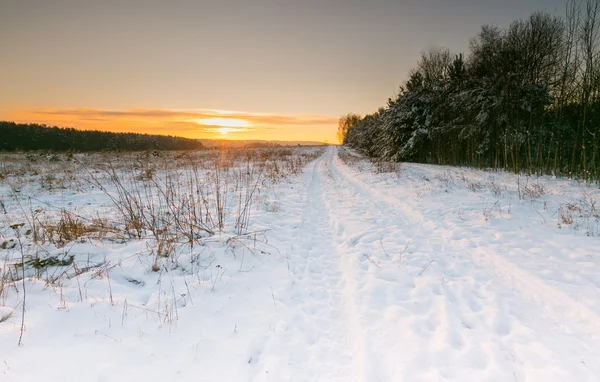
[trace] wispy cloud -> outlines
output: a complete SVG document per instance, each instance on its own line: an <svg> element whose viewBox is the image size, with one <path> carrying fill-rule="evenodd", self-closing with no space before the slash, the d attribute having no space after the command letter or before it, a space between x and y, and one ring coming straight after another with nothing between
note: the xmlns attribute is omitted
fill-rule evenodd
<svg viewBox="0 0 600 382"><path fill-rule="evenodd" d="M75 109L34 109L24 110L22 111L33 116L47 116L67 118L75 118L91 120L96 119L102 120L113 119L149 119L169 121L190 121L206 119L217 119L226 116L248 122L250 125L263 126L271 126L275 125L286 126L311 125L333 125L337 124L337 117L324 115L279 115L259 113L250 113L237 111L215 110L186 110L152 109L110 110L103 109L81 108Z"/></svg>
<svg viewBox="0 0 600 382"><path fill-rule="evenodd" d="M219 138L225 133L232 139L253 139L328 140L334 133L337 123L337 117L325 115L284 115L223 110L194 109L190 110L172 109L131 109L119 110L88 108L39 108L18 110L10 113L9 118L19 122L31 122L85 129L95 129L113 131L129 131L161 134L178 135L197 138Z"/></svg>

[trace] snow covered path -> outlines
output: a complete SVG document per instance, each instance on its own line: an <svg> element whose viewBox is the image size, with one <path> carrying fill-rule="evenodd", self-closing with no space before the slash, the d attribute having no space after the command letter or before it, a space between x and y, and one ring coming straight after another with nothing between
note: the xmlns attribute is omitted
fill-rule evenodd
<svg viewBox="0 0 600 382"><path fill-rule="evenodd" d="M74 247L79 252L104 250L103 257L123 259L110 273L110 296L98 279L82 280L85 297L81 302L81 288L71 279L58 290L35 282L28 289L28 311L24 348L14 344L20 323L18 311L0 326L0 380L15 381L51 380L70 381L344 381L600 381L600 268L597 236L554 225L560 204L583 191L587 201L600 197L600 191L566 181L543 179L547 194L530 201L516 196L515 175L497 173L492 181L481 171L422 165L403 164L400 172L380 174L368 170L369 162L350 163L341 157L354 154L343 148L330 147L316 161L309 164L300 175L284 181L262 196L252 221L256 231L269 230L250 253L243 250L257 243L241 242L233 253L221 237L211 241L197 254L202 271L157 273L148 271L143 257L134 255L143 245L133 242L96 248L88 242ZM165 319L164 313L168 310L178 318ZM485 182L494 192L482 190Z"/></svg>
<svg viewBox="0 0 600 382"><path fill-rule="evenodd" d="M493 241L487 241L486 233L457 226L435 216L435 212L414 204L400 194L383 193L359 178L353 169L345 165L336 154L336 148L330 148L310 171L310 183L303 214L303 228L297 231L298 246L290 260L294 281L287 307L295 313L295 323L310 322L309 328L295 328L309 337L295 342L286 336L279 354L287 354L291 366L300 353L306 361L290 374L294 380L387 381L435 380L535 381L597 380L600 373L600 320L597 312L577 300L577 296L564 293L506 259Z"/></svg>

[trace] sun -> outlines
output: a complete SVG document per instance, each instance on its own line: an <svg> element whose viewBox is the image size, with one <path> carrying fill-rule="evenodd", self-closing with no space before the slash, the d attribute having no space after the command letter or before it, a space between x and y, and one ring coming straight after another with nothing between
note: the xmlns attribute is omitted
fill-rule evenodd
<svg viewBox="0 0 600 382"><path fill-rule="evenodd" d="M221 136L225 136L229 134L245 132L253 125L247 121L243 119L233 118L212 117L202 119L194 120L194 122L201 125L210 126L215 126L213 127L202 129L206 132L220 134Z"/></svg>
<svg viewBox="0 0 600 382"><path fill-rule="evenodd" d="M236 130L230 127L222 127L215 130L221 133L221 135L226 135L231 132L233 132Z"/></svg>
<svg viewBox="0 0 600 382"><path fill-rule="evenodd" d="M214 118L202 119L195 121L198 123L204 125L215 126L219 126L223 128L217 129L222 133L228 133L234 130L230 128L239 128L248 127L251 125L246 121L241 119L231 118L222 118L216 117Z"/></svg>

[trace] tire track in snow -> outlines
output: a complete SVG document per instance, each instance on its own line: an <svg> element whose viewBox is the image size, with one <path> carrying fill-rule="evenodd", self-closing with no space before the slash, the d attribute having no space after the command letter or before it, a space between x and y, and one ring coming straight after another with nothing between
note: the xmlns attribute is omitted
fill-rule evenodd
<svg viewBox="0 0 600 382"><path fill-rule="evenodd" d="M373 205L377 200L365 199L352 187L347 187L334 168L336 149L332 147L328 150L325 162L321 164L324 181L322 189L330 223L337 235L335 240L344 274L346 303L354 313L352 326L357 334L357 348L361 351L355 356L362 360L359 377L359 381L384 381L403 380L417 375L422 371L411 362L415 352L427 353L429 349L429 341L425 341L409 327L415 323L414 312L423 308L410 299L415 294L415 285L412 277L394 265L390 268L382 269L379 261L374 255L374 249L379 247L379 240L389 230L401 230L403 222L398 220L387 211L383 213ZM420 314L433 311L430 304L425 304L425 309Z"/></svg>
<svg viewBox="0 0 600 382"><path fill-rule="evenodd" d="M344 191L337 187L335 178L329 166L335 155L335 148L329 148L313 167L306 205L303 216L303 232L312 242L329 243L322 246L318 262L323 266L316 269L309 269L308 277L315 277L315 271L320 273L315 279L319 283L312 286L303 279L298 284L309 290L314 287L334 290L335 301L330 302L331 310L343 312L341 317L330 316L327 320L332 326L345 328L346 334L338 338L338 343L343 344L349 351L348 368L342 372L330 375L322 380L341 381L385 381L398 380L402 375L401 370L409 362L402 355L411 353L419 344L418 339L405 329L411 322L405 321L397 313L395 276L391 276L380 286L370 273L375 269L373 263L364 256L359 242L367 238L364 232L371 227L372 223L367 221L357 225L347 224L347 217L367 211L357 210L355 205L345 203L354 199L345 197ZM318 279L325 270L334 270L335 281ZM401 285L400 288L412 288L412 285Z"/></svg>
<svg viewBox="0 0 600 382"><path fill-rule="evenodd" d="M328 211L323 198L323 162L329 153L325 152L305 173L305 181L304 200L296 201L294 210L299 212L300 223L295 236L295 243L290 254L290 270L293 281L289 288L288 296L278 300L286 310L285 329L274 335L268 340L271 353L278 352L268 367L262 368L269 373L259 372L253 380L276 381L288 380L301 381L358 381L361 365L360 348L356 345L361 343L357 336L358 331L354 326L352 305L346 304L348 291L336 250L334 235L330 225Z"/></svg>
<svg viewBox="0 0 600 382"><path fill-rule="evenodd" d="M555 323L565 328L567 331L572 332L571 326L577 326L590 336L596 341L600 341L600 318L584 304L578 302L566 294L542 281L537 277L517 266L511 262L489 251L475 251L480 252L481 261L493 265L500 277L505 279L506 284L512 284L513 288L520 291L524 291L528 294L527 298L533 300L539 304L544 312L555 318Z"/></svg>
<svg viewBox="0 0 600 382"><path fill-rule="evenodd" d="M327 235L328 249L322 253L322 260L325 268L335 270L336 282L326 286L320 279L318 283L320 288L337 289L336 301L332 302L332 306L338 305L337 309L344 313L337 322L348 330L345 336L345 344L346 350L351 350L349 368L351 373L342 379L334 380L355 381L364 373L364 350L362 346L364 339L356 314L356 309L353 296L355 292L354 279L348 276L341 264L343 254L339 250L332 226L332 211L328 203L325 192L326 186L326 181L323 169L324 163L333 152L329 149L324 154L314 165L311 182L309 186L307 204L305 211L309 216L312 232Z"/></svg>
<svg viewBox="0 0 600 382"><path fill-rule="evenodd" d="M568 329L538 318L540 305L533 295L545 297L549 290L536 291L536 285L521 286L514 278L504 277L512 271L468 252L474 248L459 248L439 237L438 224L425 221L428 215L408 202L397 201L393 196L381 197L381 193L355 177L337 158L336 148L331 147L305 172L301 195L291 209L298 212L298 227L290 260L293 278L287 298L278 299L279 309L287 309L286 330L278 330L267 343L270 364L252 380L277 381L369 381L464 380L530 380L558 381L569 380L594 380L597 354L589 340L570 334ZM390 238L388 252L401 251L403 239L413 239L411 250L404 254L401 260L384 257L379 240ZM520 287L528 290L524 298Z"/></svg>
<svg viewBox="0 0 600 382"><path fill-rule="evenodd" d="M352 360L354 372L352 380L362 381L365 373L365 350L363 345L365 341L364 332L361 327L357 314L357 309L355 300L356 288L356 282L344 259L345 255L343 251L340 247L338 238L340 233L339 226L336 225L335 212L326 193L328 184L326 179L328 175L326 163L328 163L334 152L330 147L321 159L315 166L313 174L315 182L311 188L312 202L309 202L309 208L314 209L314 213L324 215L326 218L328 230L334 229L336 236L332 241L334 249L334 256L337 263L337 267L341 269L341 287L343 303L347 314L347 318L353 339L352 348ZM314 202L318 200L318 204Z"/></svg>
<svg viewBox="0 0 600 382"><path fill-rule="evenodd" d="M383 213L395 213L408 219L416 217L412 226L407 226L407 232L421 241L420 245L431 251L434 271L440 275L443 284L447 274L455 281L462 279L466 281L469 274L478 282L466 294L473 296L487 296L487 300L497 301L497 308L481 299L479 303L485 304L487 310L495 316L489 324L487 336L493 332L491 350L496 354L496 362L504 352L513 360L508 366L514 368L516 376L526 377L529 369L523 366L530 362L538 364L538 359L548 359L550 364L566 364L560 359L569 359L569 375L576 373L587 375L600 373L600 358L595 345L600 337L600 318L587 306L503 258L496 252L500 247L495 246L489 247L487 243L481 246L467 234L462 239L461 246L448 242L442 234L454 228L438 224L433 220L428 222L422 218L430 215L425 208L426 215L416 213L412 204L374 189L353 175L337 156L331 160L330 168L339 181L353 188L355 193ZM462 269L459 273L445 269L454 266L454 262L459 262ZM544 380L562 380L557 376L566 371L557 369L554 378ZM512 341L513 336L523 337L518 342ZM444 295L452 303L453 297L449 294ZM470 327L470 323L461 322ZM433 255L437 250L439 254Z"/></svg>
<svg viewBox="0 0 600 382"><path fill-rule="evenodd" d="M538 304L544 312L553 316L553 321L565 327L572 325L577 326L585 332L592 334L596 340L600 340L600 318L586 305L575 300L570 296L546 283L536 276L517 266L493 252L488 250L484 251L478 248L477 252L481 258L481 262L494 264L492 273L496 274L502 281L522 293L525 298ZM453 252L457 251L452 244L447 242L444 237L443 242L436 240L436 233L448 229L447 227L440 227L433 221L427 222L426 218L408 202L382 193L370 187L360 180L348 174L348 167L337 157L331 167L336 171L338 176L352 186L367 199L378 200L377 206L383 211L399 211L409 218L413 217L415 222L424 225L421 229L427 235L421 235L435 242L440 249L449 249ZM478 247L471 239L467 237L470 246L474 248Z"/></svg>

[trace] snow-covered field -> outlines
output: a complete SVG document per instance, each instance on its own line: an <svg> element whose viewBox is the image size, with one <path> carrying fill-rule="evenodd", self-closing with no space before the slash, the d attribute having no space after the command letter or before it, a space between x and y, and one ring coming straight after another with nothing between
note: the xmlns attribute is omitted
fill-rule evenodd
<svg viewBox="0 0 600 382"><path fill-rule="evenodd" d="M127 168L115 169L124 188L120 191L110 172L84 171L74 163L72 172L52 170L56 163L46 163L48 173L15 173L7 160L0 169L0 240L0 381L518 381L600 381L600 217L600 188L569 180L414 164L372 164L345 148L329 147L323 152L315 148L299 148L281 155L254 155L257 159L239 159L223 173L208 165L198 170L198 182L188 168L136 168L128 179ZM161 218L154 231L122 223L127 214L117 209L125 190L132 190L132 201L155 200L148 216ZM178 211L188 211L193 199L205 203L197 207L202 224L188 227L172 216ZM174 191L167 184L204 186L198 199ZM180 172L181 183L168 183L169 174ZM220 226L216 195L224 198ZM25 304L23 343L18 346ZM35 223L41 235L34 241ZM55 176L49 188L47 175Z"/></svg>

